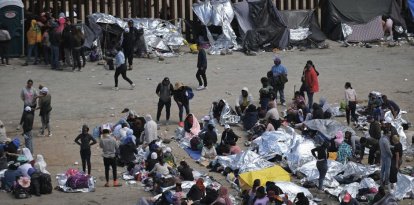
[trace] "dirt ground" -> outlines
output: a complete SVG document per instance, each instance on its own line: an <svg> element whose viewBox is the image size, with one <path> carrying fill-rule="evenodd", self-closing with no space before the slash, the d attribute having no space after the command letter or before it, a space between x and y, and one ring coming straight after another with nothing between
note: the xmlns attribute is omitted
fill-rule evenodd
<svg viewBox="0 0 414 205"><path fill-rule="evenodd" d="M80 162L79 148L73 141L80 131L82 123L94 127L100 123L115 122L122 116L121 111L127 107L135 110L141 114L149 113L155 118L158 97L154 94L157 84L167 75L172 82L181 81L194 89L198 86L195 76L197 55L191 54L184 54L175 58L168 58L163 61L144 59L134 59L134 70L127 72L136 85L135 90L129 90L129 85L120 77L120 91L113 91L113 71L104 70L103 66L89 62L82 72L69 72L69 67L64 71L53 71L47 66L41 65L22 67L23 59L13 59L10 66L0 66L0 119L4 122L10 137L21 135L21 131L15 130L20 118L23 103L19 98L19 92L29 78L33 79L35 87L41 84L49 88L52 98L52 137L36 137L41 125L40 118L36 116L34 124L34 154L43 154L48 165L48 169L53 175L63 172L69 168L80 168L75 162ZM314 97L316 102L322 96L326 97L330 103L338 103L344 98L344 83L350 81L358 94L358 100L367 100L368 93L373 90L386 94L408 113L403 117L409 121L414 122L414 68L414 47L406 45L399 47L376 47L370 48L352 47L344 48L335 42L330 42L331 49L302 51L296 50L279 52L282 62L288 69L289 82L286 84L285 93L287 99L292 99L295 87L299 88L303 66L307 60L312 60L320 74L319 78L320 90ZM246 56L236 51L233 55L219 56L208 56L208 89L195 92L195 96L190 105L191 111L199 119L208 112L212 101L225 98L233 107L242 87L247 86L257 103L260 80L272 66L274 53L260 53L256 56ZM0 192L1 204L43 204L47 205L84 204L135 204L140 197L150 195L140 186L130 186L125 184L119 188L104 188L104 172L100 149L95 145L92 151L92 175L97 177L97 192L69 194L56 191L49 195L16 201L10 194ZM170 144L178 160L186 159L194 169L207 172L207 170L194 163L182 149L174 142ZM178 108L173 102L170 127L162 126L160 132L166 131L169 137L173 135L178 122ZM339 204L326 194L317 194L324 201L320 204ZM225 186L229 186L222 175L209 173ZM247 136L238 126L233 128L242 136ZM400 204L413 204L411 200L405 200ZM404 162L403 166L409 165L414 166L413 162ZM165 112L162 113L161 122L165 120ZM345 118L337 118L340 122L344 123ZM240 145L247 139L239 140ZM279 107L279 111L283 111L283 107ZM52 177L53 183L57 181ZM224 129L220 127L220 132Z"/></svg>

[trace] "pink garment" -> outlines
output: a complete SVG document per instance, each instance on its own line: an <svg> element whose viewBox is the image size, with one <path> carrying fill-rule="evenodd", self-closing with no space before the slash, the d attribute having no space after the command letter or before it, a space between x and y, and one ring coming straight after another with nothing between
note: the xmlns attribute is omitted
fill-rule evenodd
<svg viewBox="0 0 414 205"><path fill-rule="evenodd" d="M236 146L231 146L230 148L230 152L233 156L233 154L238 154L242 152L241 148L239 146L235 145Z"/></svg>
<svg viewBox="0 0 414 205"><path fill-rule="evenodd" d="M337 147L338 146L344 141L344 140L342 131L338 131L336 135L336 139L334 140Z"/></svg>
<svg viewBox="0 0 414 205"><path fill-rule="evenodd" d="M59 25L57 29L55 30L59 33L63 32L63 30L65 26L65 21L66 23L65 18L61 17L60 17L58 21L59 23Z"/></svg>
<svg viewBox="0 0 414 205"><path fill-rule="evenodd" d="M193 137L198 135L200 131L200 125L197 119L194 114L189 113L193 116L193 121L191 129L190 128L191 133L185 132L185 137L189 139L191 139Z"/></svg>

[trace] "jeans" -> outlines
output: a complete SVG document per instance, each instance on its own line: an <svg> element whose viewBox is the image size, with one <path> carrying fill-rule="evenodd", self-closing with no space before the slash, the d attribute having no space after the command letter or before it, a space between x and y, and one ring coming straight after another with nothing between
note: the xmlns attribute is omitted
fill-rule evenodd
<svg viewBox="0 0 414 205"><path fill-rule="evenodd" d="M72 56L72 49L68 48L64 48L64 56L65 62L67 66L71 66L73 65Z"/></svg>
<svg viewBox="0 0 414 205"><path fill-rule="evenodd" d="M157 121L159 121L161 114L161 112L164 106L166 107L166 120L168 121L170 117L171 100L167 102L165 102L160 99L159 98L157 113Z"/></svg>
<svg viewBox="0 0 414 205"><path fill-rule="evenodd" d="M88 175L92 174L91 173L91 160L90 162L91 155L91 151L90 149L86 149L84 150L80 150L80 154L82 162L82 169L85 174L86 172L86 163L87 165L88 171Z"/></svg>
<svg viewBox="0 0 414 205"><path fill-rule="evenodd" d="M43 45L43 53L45 65L47 65L51 63L50 54L51 50L50 52L50 47L49 47L45 45Z"/></svg>
<svg viewBox="0 0 414 205"><path fill-rule="evenodd" d="M319 187L318 187L321 191L323 187L323 182L325 178L326 174L328 170L328 166L326 158L325 160L319 161L317 161L316 165L319 172Z"/></svg>
<svg viewBox="0 0 414 205"><path fill-rule="evenodd" d="M123 64L117 68L116 69L114 77L115 83L115 87L118 87L118 79L119 75L122 75L123 79L127 81L128 83L132 85L133 83L126 75L127 70L126 65L127 64Z"/></svg>
<svg viewBox="0 0 414 205"><path fill-rule="evenodd" d="M207 83L206 70L208 68L200 68L197 70L196 77L198 81L199 85L199 86L203 86L203 81L202 83L201 76L204 82L204 87L207 87Z"/></svg>
<svg viewBox="0 0 414 205"><path fill-rule="evenodd" d="M51 68L54 69L58 69L59 67L59 46L54 46L52 44L50 48L51 52Z"/></svg>
<svg viewBox="0 0 414 205"><path fill-rule="evenodd" d="M389 183L389 179L391 164L391 157L383 156L381 156L381 169L380 173L381 179L381 184L383 185L387 185Z"/></svg>
<svg viewBox="0 0 414 205"><path fill-rule="evenodd" d="M44 130L47 129L48 129L49 134L51 133L50 124L49 126L50 116L50 112L46 113L41 115L41 119L42 125L41 132L42 136L44 134Z"/></svg>
<svg viewBox="0 0 414 205"><path fill-rule="evenodd" d="M349 101L348 104L348 106L346 110L346 118L348 126L350 123L350 118L352 118L352 121L356 122L357 120L356 113L355 115L356 107L356 102L354 101Z"/></svg>
<svg viewBox="0 0 414 205"><path fill-rule="evenodd" d="M183 120L183 108L185 108L187 116L190 113L189 102L186 103L183 103L179 104L177 103L179 109L179 119L181 123Z"/></svg>
<svg viewBox="0 0 414 205"><path fill-rule="evenodd" d="M77 65L79 72L81 69L81 65L82 67L80 59L81 55L81 48L75 48L73 49L72 49L73 65L72 71L73 69L74 71Z"/></svg>
<svg viewBox="0 0 414 205"><path fill-rule="evenodd" d="M307 91L308 103L308 107L311 111L312 108L313 102L313 97L314 93L310 91Z"/></svg>
<svg viewBox="0 0 414 205"><path fill-rule="evenodd" d="M107 183L109 180L109 171L110 167L112 168L113 178L114 181L118 180L117 179L117 173L116 158L105 158L105 157L103 158L105 170L105 178Z"/></svg>
<svg viewBox="0 0 414 205"><path fill-rule="evenodd" d="M369 149L368 164L372 165L379 162L379 155L378 148L376 147L372 147Z"/></svg>
<svg viewBox="0 0 414 205"><path fill-rule="evenodd" d="M30 131L26 132L24 134L25 143L25 147L29 149L33 155L33 149L32 136L32 132Z"/></svg>
<svg viewBox="0 0 414 205"><path fill-rule="evenodd" d="M38 48L37 44L32 44L34 45L28 45L27 48L28 49L27 54L26 63L29 63L31 60L32 55L34 52L34 56L35 58L34 63L37 63L38 59Z"/></svg>
<svg viewBox="0 0 414 205"><path fill-rule="evenodd" d="M277 99L277 94L279 91L280 97L280 103L285 103L284 88L284 86L283 86L279 88L276 88L275 93L275 99Z"/></svg>

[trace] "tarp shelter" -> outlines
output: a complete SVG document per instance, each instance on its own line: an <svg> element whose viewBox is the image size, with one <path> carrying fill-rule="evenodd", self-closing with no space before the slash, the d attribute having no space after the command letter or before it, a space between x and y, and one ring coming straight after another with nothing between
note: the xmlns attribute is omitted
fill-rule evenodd
<svg viewBox="0 0 414 205"><path fill-rule="evenodd" d="M382 37L380 32L382 32L382 25L380 21L381 16L385 15L390 16L394 23L394 25L400 26L405 29L406 25L404 20L400 14L401 10L395 0L346 0L348 1L340 0L323 0L320 5L322 13L321 20L322 31L332 40L342 40L349 37L347 40L356 41L367 41L378 40L378 36Z"/></svg>
<svg viewBox="0 0 414 205"><path fill-rule="evenodd" d="M259 170L247 172L243 173L239 175L239 179L240 187L244 190L251 188L252 188L254 180L259 178L262 184L260 185L264 186L267 181L273 181L271 182L281 181L290 182L290 175L288 172L278 165L275 165L275 166Z"/></svg>
<svg viewBox="0 0 414 205"><path fill-rule="evenodd" d="M317 18L317 16L314 10L283 10L285 11L280 11L282 15L283 20L286 24L289 29L290 33L289 38L289 45L298 45L309 46L311 43L316 45L324 41L326 38L325 34L321 30Z"/></svg>
<svg viewBox="0 0 414 205"><path fill-rule="evenodd" d="M231 26L231 23L234 17L234 12L230 0L208 0L206 1L193 4L193 10L199 19L206 28L208 40L211 46L209 50L209 54L220 54L221 49L237 49L238 47L236 40L237 37ZM211 26L215 28L219 30L218 32L212 32Z"/></svg>
<svg viewBox="0 0 414 205"><path fill-rule="evenodd" d="M233 5L236 16L240 29L243 40L243 49L246 51L257 51L261 48L269 50L276 48L284 48L288 46L289 38L289 30L283 20L281 13L276 8L271 0L250 0L246 1L235 3Z"/></svg>
<svg viewBox="0 0 414 205"><path fill-rule="evenodd" d="M11 41L8 49L8 53L10 57L18 57L23 55L24 49L24 40L25 34L23 25L24 13L24 6L21 0L0 0L0 23L6 27L9 32L11 37Z"/></svg>

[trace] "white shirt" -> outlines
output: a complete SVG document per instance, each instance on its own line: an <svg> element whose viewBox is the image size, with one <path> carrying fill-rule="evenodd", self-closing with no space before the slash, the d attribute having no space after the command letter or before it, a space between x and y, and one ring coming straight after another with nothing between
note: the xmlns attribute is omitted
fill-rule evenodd
<svg viewBox="0 0 414 205"><path fill-rule="evenodd" d="M349 101L351 101L355 102L356 100L356 91L353 89L349 88L345 90L345 100L347 105Z"/></svg>

